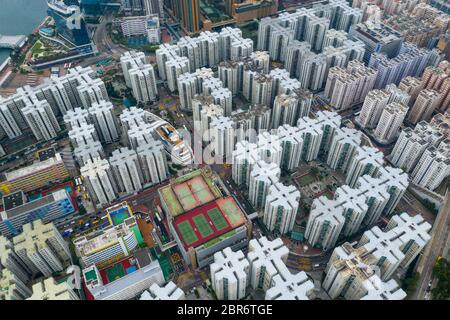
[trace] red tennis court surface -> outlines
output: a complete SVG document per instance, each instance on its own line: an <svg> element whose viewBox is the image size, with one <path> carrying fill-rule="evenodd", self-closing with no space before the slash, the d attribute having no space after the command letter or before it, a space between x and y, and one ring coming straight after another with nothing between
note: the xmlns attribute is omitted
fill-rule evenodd
<svg viewBox="0 0 450 320"><path fill-rule="evenodd" d="M232 197L225 198L216 200L194 209L175 218L173 223L178 234L183 243L186 250L190 247L196 247L229 231L244 224L245 220L244 215ZM198 219L199 216L203 216L213 233L204 233L205 227L197 223L203 218ZM191 230L185 231L187 223L190 225ZM193 231L195 238L190 235ZM182 228L178 227L182 223ZM206 237L202 235L207 234Z"/></svg>

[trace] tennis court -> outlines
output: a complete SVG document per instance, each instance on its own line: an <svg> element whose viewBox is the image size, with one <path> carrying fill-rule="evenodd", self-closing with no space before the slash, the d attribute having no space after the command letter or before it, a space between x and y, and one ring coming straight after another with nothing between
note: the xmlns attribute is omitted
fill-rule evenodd
<svg viewBox="0 0 450 320"><path fill-rule="evenodd" d="M202 176L197 176L188 182L193 192L198 200L203 204L207 203L215 199L214 198L214 197L205 181L204 180Z"/></svg>
<svg viewBox="0 0 450 320"><path fill-rule="evenodd" d="M202 237L206 237L212 234L213 232L212 228L211 227L208 223L204 215L202 214L196 216L191 220L193 220L196 226Z"/></svg>
<svg viewBox="0 0 450 320"><path fill-rule="evenodd" d="M228 197L230 198L217 199L217 203L219 207L225 215L228 220L228 221L233 227L241 224L244 223L245 219L242 212L233 199L234 198Z"/></svg>
<svg viewBox="0 0 450 320"><path fill-rule="evenodd" d="M197 201L187 183L183 183L178 185L173 188L176 195L185 211L188 211L198 206Z"/></svg>
<svg viewBox="0 0 450 320"><path fill-rule="evenodd" d="M220 231L221 230L227 227L228 225L227 221L225 219L219 209L215 208L212 209L207 212L207 213L210 219L213 223L216 229Z"/></svg>
<svg viewBox="0 0 450 320"><path fill-rule="evenodd" d="M183 221L178 224L178 229L179 229L184 240L187 245L188 243L188 245L198 241L198 239L192 227L189 222L190 221Z"/></svg>
<svg viewBox="0 0 450 320"><path fill-rule="evenodd" d="M232 197L212 201L177 217L174 222L178 235L183 242L186 249L190 247L196 247L222 235L241 225L245 222L245 216Z"/></svg>

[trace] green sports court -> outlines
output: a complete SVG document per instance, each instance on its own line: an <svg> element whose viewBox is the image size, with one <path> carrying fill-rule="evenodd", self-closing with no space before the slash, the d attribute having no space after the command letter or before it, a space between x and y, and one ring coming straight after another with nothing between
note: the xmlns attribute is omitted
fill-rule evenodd
<svg viewBox="0 0 450 320"><path fill-rule="evenodd" d="M232 197L228 197L215 200L176 217L173 222L176 230L184 244L186 249L190 247L196 247L225 233L240 226L245 223L245 216Z"/></svg>

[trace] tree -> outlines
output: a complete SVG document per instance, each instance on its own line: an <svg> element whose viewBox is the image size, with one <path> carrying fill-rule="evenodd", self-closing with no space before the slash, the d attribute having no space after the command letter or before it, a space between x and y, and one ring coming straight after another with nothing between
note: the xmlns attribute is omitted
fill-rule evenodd
<svg viewBox="0 0 450 320"><path fill-rule="evenodd" d="M403 282L403 286L402 286L408 296L412 295L416 290L417 284L420 278L420 274L418 272L414 272L410 277L405 278Z"/></svg>
<svg viewBox="0 0 450 320"><path fill-rule="evenodd" d="M82 215L86 214L87 211L86 210L84 206L82 205L79 206L79 210L78 210L80 215Z"/></svg>
<svg viewBox="0 0 450 320"><path fill-rule="evenodd" d="M319 174L319 169L317 167L313 167L310 169L310 173L316 176Z"/></svg>

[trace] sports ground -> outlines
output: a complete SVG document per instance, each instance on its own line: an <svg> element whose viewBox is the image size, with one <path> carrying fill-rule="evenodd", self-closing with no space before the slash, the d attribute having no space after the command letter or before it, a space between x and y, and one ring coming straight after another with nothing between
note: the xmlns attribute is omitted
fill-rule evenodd
<svg viewBox="0 0 450 320"><path fill-rule="evenodd" d="M129 274L137 270L136 266L130 264L130 262L129 258L126 259L121 261L117 263L112 266L105 269L99 271L102 278L103 283L106 284L112 282L121 278L128 274Z"/></svg>
<svg viewBox="0 0 450 320"><path fill-rule="evenodd" d="M160 189L159 191L170 214L174 217L208 203L221 196L220 192L214 184L200 169L182 177L175 180L171 184Z"/></svg>
<svg viewBox="0 0 450 320"><path fill-rule="evenodd" d="M243 213L232 197L228 197L215 200L203 205L175 218L174 225L186 249L189 247L196 247L233 229L241 225L246 221Z"/></svg>
<svg viewBox="0 0 450 320"><path fill-rule="evenodd" d="M124 222L124 220L125 220L133 215L129 206L125 203L120 204L120 205L112 207L106 209L107 216L110 223L115 226L120 224Z"/></svg>

